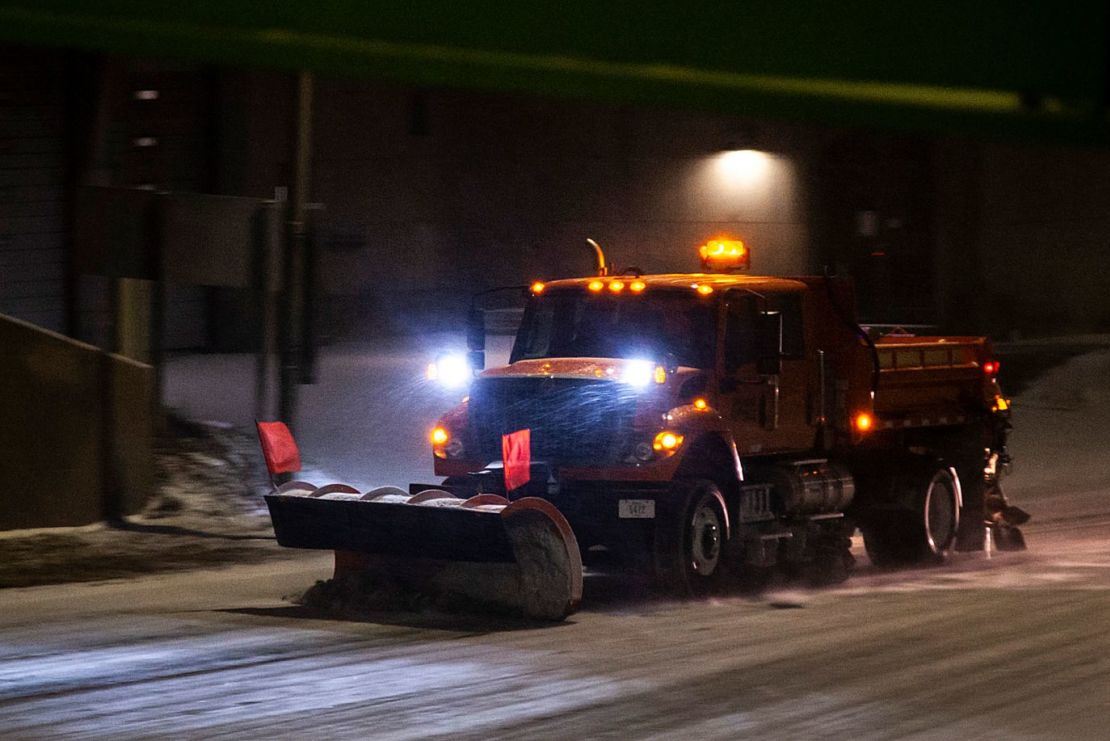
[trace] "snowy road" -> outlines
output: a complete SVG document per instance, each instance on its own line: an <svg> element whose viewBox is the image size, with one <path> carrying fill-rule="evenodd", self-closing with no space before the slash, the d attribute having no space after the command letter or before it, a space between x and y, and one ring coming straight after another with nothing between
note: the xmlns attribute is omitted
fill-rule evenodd
<svg viewBox="0 0 1110 741"><path fill-rule="evenodd" d="M877 574L865 565L842 588L682 603L653 601L597 578L587 579L586 608L565 624L541 626L392 613L361 621L319 619L280 599L329 574L328 558L306 553L286 561L125 581L5 591L0 619L0 723L5 738L98 737L306 737L373 738L482 737L720 737L767 734L777 737L1105 738L1110 707L1110 517L1101 524L1069 531L1057 526L1028 529L1033 550L1025 554L957 556L947 567Z"/></svg>
<svg viewBox="0 0 1110 741"><path fill-rule="evenodd" d="M1036 517L1026 531L1032 549L1024 554L958 555L945 567L882 574L863 564L841 588L685 603L648 600L628 585L588 577L583 611L564 624L540 626L405 614L380 615L361 620L320 619L282 599L331 574L327 555L295 553L282 561L113 582L6 590L0 593L0 736L6 738L101 737L462 738L731 738L760 735L782 738L1106 738L1110 727L1110 461L1110 433L1101 422L1110 412L1110 352L1081 357L1019 398L1013 448L1018 466L1007 491ZM316 411L301 424L309 454L335 461L337 474L349 478L369 467L402 475L415 460L427 460L421 421L399 431L381 422L407 402L415 356L336 353L324 359L325 382L301 400ZM231 388L188 360L178 373L219 392ZM236 395L209 393L201 401L214 411L232 409ZM411 421L437 405L427 398L400 416ZM190 401L172 376L169 392ZM351 383L367 383L350 405ZM387 447L396 457L374 457ZM236 412L250 419L249 403Z"/></svg>

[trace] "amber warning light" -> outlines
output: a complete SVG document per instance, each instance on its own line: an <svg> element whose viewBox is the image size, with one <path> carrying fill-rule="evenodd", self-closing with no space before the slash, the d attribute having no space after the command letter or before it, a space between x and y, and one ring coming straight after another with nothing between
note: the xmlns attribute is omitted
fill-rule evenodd
<svg viewBox="0 0 1110 741"><path fill-rule="evenodd" d="M700 246L699 250L703 271L724 272L748 269L750 265L750 252L743 242L739 240L714 239Z"/></svg>

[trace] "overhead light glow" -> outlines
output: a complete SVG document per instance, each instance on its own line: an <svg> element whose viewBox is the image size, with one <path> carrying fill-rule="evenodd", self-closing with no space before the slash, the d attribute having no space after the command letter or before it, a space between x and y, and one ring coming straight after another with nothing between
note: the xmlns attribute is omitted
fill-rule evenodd
<svg viewBox="0 0 1110 741"><path fill-rule="evenodd" d="M726 151L718 156L717 167L722 176L734 182L746 184L752 184L764 177L769 170L772 157L765 152L748 149Z"/></svg>

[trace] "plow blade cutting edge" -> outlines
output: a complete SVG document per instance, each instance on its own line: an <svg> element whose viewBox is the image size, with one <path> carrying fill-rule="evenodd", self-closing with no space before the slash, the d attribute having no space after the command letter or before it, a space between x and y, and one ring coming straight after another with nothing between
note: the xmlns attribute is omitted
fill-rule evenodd
<svg viewBox="0 0 1110 741"><path fill-rule="evenodd" d="M340 485L318 488L296 481L265 497L279 545L290 547L334 550L336 554L336 581L377 571L408 589L495 606L532 618L560 620L577 610L582 595L582 567L577 542L568 522L550 502L533 496L511 502L499 496L484 493L464 500L446 491L427 490L413 496L392 486L360 494L355 489Z"/></svg>

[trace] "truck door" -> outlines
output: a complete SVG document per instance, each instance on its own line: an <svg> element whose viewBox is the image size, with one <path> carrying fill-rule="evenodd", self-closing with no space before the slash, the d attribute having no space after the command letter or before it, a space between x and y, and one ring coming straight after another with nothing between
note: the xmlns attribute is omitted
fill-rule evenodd
<svg viewBox="0 0 1110 741"><path fill-rule="evenodd" d="M804 449L812 448L814 431L810 425L807 397L808 374L805 350L801 292L788 292L759 295L743 290L734 290L727 294L724 308L725 324L722 355L720 408L729 420L740 456ZM770 326L781 326L779 374L761 373L758 361L760 336ZM759 328L761 312L770 315L763 329Z"/></svg>

